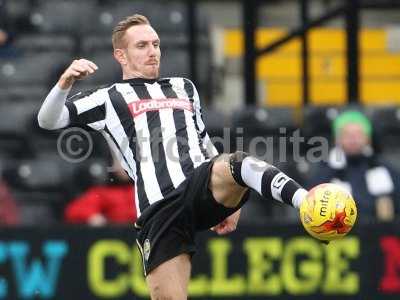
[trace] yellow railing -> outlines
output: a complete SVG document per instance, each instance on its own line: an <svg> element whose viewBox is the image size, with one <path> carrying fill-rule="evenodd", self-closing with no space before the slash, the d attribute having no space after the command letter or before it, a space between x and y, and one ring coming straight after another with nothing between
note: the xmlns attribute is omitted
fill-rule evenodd
<svg viewBox="0 0 400 300"><path fill-rule="evenodd" d="M346 104L346 50L345 33L343 29L325 28L318 28L310 31L309 38L309 48L310 100L312 104L319 105L333 104L337 105ZM360 101L365 104L400 104L400 52L390 52L388 45L388 32L384 29L362 29L360 36ZM298 39L286 44L273 53L259 58L256 65L257 79L263 82L265 89L265 103L270 106L298 106L302 104L301 67L300 40ZM227 59L240 58L243 53L243 35L239 29L226 29L224 39L224 54ZM256 34L256 44L258 48L265 46L286 34L285 30L274 28L259 28Z"/></svg>

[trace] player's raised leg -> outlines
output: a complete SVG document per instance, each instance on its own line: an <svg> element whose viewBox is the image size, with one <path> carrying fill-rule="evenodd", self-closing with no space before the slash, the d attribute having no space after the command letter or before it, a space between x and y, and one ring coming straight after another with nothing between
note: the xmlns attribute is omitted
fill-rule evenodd
<svg viewBox="0 0 400 300"><path fill-rule="evenodd" d="M187 300L187 290L189 282L191 270L191 260L189 254L181 254L163 263L150 272L146 278L147 284L149 288L151 297L152 300Z"/></svg>
<svg viewBox="0 0 400 300"><path fill-rule="evenodd" d="M299 185L299 184L275 167L244 152L237 152L220 156L214 163L212 170L211 179L209 186L216 201L227 207L235 207L239 204L241 199L247 188L251 188L267 199L273 199L298 208L308 192Z"/></svg>

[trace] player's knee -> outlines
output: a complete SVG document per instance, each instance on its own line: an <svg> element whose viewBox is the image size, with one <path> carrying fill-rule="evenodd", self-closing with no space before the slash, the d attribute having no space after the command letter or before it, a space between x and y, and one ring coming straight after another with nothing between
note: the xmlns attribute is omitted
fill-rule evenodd
<svg viewBox="0 0 400 300"><path fill-rule="evenodd" d="M151 298L151 300L187 300L187 297L183 296L181 296L174 294L175 295L169 294L159 294L161 295L156 295L156 296Z"/></svg>
<svg viewBox="0 0 400 300"><path fill-rule="evenodd" d="M241 174L241 168L242 162L245 158L249 156L249 154L245 152L239 151L237 151L229 155L229 166L231 174L236 183L240 185L245 187L246 185L243 180Z"/></svg>
<svg viewBox="0 0 400 300"><path fill-rule="evenodd" d="M164 283L166 282L160 282L162 283L157 283L152 285L150 291L151 289L151 300L186 300L187 296L183 288L179 284L173 285Z"/></svg>
<svg viewBox="0 0 400 300"><path fill-rule="evenodd" d="M212 177L213 185L222 186L230 185L235 186L239 185L243 187L248 187L244 183L241 176L241 163L249 154L245 152L237 151L235 153L227 154L223 154L214 162L212 170Z"/></svg>
<svg viewBox="0 0 400 300"><path fill-rule="evenodd" d="M231 155L235 155L239 157L242 153L237 153L235 154L226 154L222 155L214 162L212 170L211 179L209 185L211 191L215 200L219 203L227 207L236 207L240 201L243 195L246 191L247 187L241 185L233 178L230 165Z"/></svg>
<svg viewBox="0 0 400 300"><path fill-rule="evenodd" d="M152 295L151 300L175 300L172 295L156 295L154 296L153 297Z"/></svg>
<svg viewBox="0 0 400 300"><path fill-rule="evenodd" d="M188 298L183 295L179 295L182 294L178 291L174 291L171 289L166 290L160 287L161 286L157 286L155 287L154 287L152 292L151 295L151 300L185 300Z"/></svg>

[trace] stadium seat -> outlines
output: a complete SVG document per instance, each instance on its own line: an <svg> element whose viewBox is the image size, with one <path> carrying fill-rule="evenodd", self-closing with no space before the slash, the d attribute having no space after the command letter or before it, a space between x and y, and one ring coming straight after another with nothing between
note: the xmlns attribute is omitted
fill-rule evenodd
<svg viewBox="0 0 400 300"><path fill-rule="evenodd" d="M46 191L55 191L66 188L67 178L65 173L65 169L61 166L60 162L48 159L41 160L21 160L12 167L4 172L7 181L15 187L25 190L33 191L37 190Z"/></svg>
<svg viewBox="0 0 400 300"><path fill-rule="evenodd" d="M30 86L32 85L23 85L21 86L16 86L4 87L0 88L0 104L6 102L29 102L29 101L37 103L41 103L49 91L47 86L36 85Z"/></svg>
<svg viewBox="0 0 400 300"><path fill-rule="evenodd" d="M42 192L36 192L32 194L31 192L25 192L17 190L13 190L12 193L14 197L17 201L19 210L19 216L21 221L21 225L26 226L52 226L56 224L59 224L62 219L62 207L66 200L64 195L60 193ZM56 209L52 206L61 206L61 209ZM51 205L47 202L52 202L52 205Z"/></svg>
<svg viewBox="0 0 400 300"><path fill-rule="evenodd" d="M29 140L26 136L19 136L15 135L13 136L0 134L0 159L4 161L9 161L10 159L33 158L33 150L30 145Z"/></svg>
<svg viewBox="0 0 400 300"><path fill-rule="evenodd" d="M400 132L400 108L396 106L380 106L374 107L370 106L366 108L366 114L370 117L376 128L379 131L383 134L386 133L390 134L390 133L394 134Z"/></svg>
<svg viewBox="0 0 400 300"><path fill-rule="evenodd" d="M16 0L12 1L5 1L4 4L4 11L7 16L8 19L11 20L17 19L29 15L29 11L31 7L31 0Z"/></svg>
<svg viewBox="0 0 400 300"><path fill-rule="evenodd" d="M164 32L168 33L183 34L187 33L189 23L187 2L183 1L160 1L160 9L154 12L154 19L153 23L156 28L161 34ZM195 26L198 34L200 35L204 35L208 33L209 27L208 17L202 9L197 9L196 22Z"/></svg>
<svg viewBox="0 0 400 300"><path fill-rule="evenodd" d="M106 34L110 35L114 26L121 20L127 16L132 15L136 13L145 15L150 18L150 22L153 19L152 16L154 12L161 8L158 2L138 0L139 1L119 1L117 6L114 1L108 1L95 10L96 17L92 19L93 23L91 27L90 26L90 31L94 33Z"/></svg>
<svg viewBox="0 0 400 300"><path fill-rule="evenodd" d="M59 160L55 160L48 156L45 160L21 160L15 161L4 169L3 174L5 180L8 184L14 197L17 201L21 210L20 212L23 224L33 224L40 225L53 223L61 217L62 206L72 197L71 180L71 170L68 165Z"/></svg>
<svg viewBox="0 0 400 300"><path fill-rule="evenodd" d="M108 178L108 173L107 164L105 160L93 159L89 159L79 164L74 168L73 175L74 179L73 184L75 186L76 192L85 190L89 187L95 185L104 184Z"/></svg>
<svg viewBox="0 0 400 300"><path fill-rule="evenodd" d="M48 85L58 79L54 77L57 71L69 61L70 57L64 53L56 52L45 52L47 53L32 54L28 54L22 57L11 59L0 59L0 88L25 85Z"/></svg>
<svg viewBox="0 0 400 300"><path fill-rule="evenodd" d="M32 115L36 114L39 108L36 102L23 102L8 102L0 103L0 134L21 135L26 134L28 129L27 125Z"/></svg>
<svg viewBox="0 0 400 300"><path fill-rule="evenodd" d="M51 51L58 52L64 52L68 54L73 54L76 48L76 44L74 39L67 35L41 34L36 33L34 34L24 34L17 37L14 43L16 47L24 53L35 52L47 52Z"/></svg>
<svg viewBox="0 0 400 300"><path fill-rule="evenodd" d="M45 1L39 1L38 5L33 9L30 15L30 20L32 24L39 32L48 33L62 33L74 35L76 36L89 31L94 22L92 21L96 18L95 14L96 8L96 2L91 0L79 1L53 0L49 0Z"/></svg>
<svg viewBox="0 0 400 300"><path fill-rule="evenodd" d="M82 56L82 57L86 57L86 55L91 55L96 52L108 52L111 54L113 51L112 43L110 34L103 35L101 34L92 34L94 35L89 35L82 39L80 45L80 52Z"/></svg>
<svg viewBox="0 0 400 300"><path fill-rule="evenodd" d="M294 110L287 108L276 108L246 107L246 108L234 111L232 114L232 138L231 151L239 150L248 152L270 163L276 164L282 160L286 160L287 152L289 156L292 145L288 138L296 128L296 124L294 116ZM283 137L285 144L281 145ZM285 147L283 150L279 147ZM284 158L281 157L284 153Z"/></svg>
<svg viewBox="0 0 400 300"><path fill-rule="evenodd" d="M68 128L69 133L65 133L63 129L49 131L38 127L36 115L31 120L32 125L29 137L29 141L31 146L32 151L37 158L45 158L48 156L59 156L64 153L68 153L67 147L72 147L77 151L85 154L88 153L87 158L84 159L92 159L109 160L109 150L108 145L103 136L98 132L90 131L88 140L85 130L83 132L81 128L75 130ZM67 142L73 143L71 145L67 146ZM73 135L74 139L67 139ZM79 136L83 139L78 140Z"/></svg>
<svg viewBox="0 0 400 300"><path fill-rule="evenodd" d="M3 172L4 177L11 186L20 191L31 192L51 192L55 194L59 192L64 192L68 196L76 192L78 187L80 191L83 186L104 183L107 177L107 166L102 160L88 160L79 164L72 164L62 160L61 157L51 156L46 158L16 161L12 164L8 165Z"/></svg>
<svg viewBox="0 0 400 300"><path fill-rule="evenodd" d="M151 21L155 24L154 25L160 34L164 32L169 33L173 33L178 34L187 32L188 24L187 8L184 2L169 1L167 2L160 3L160 7L156 10L152 16L155 19Z"/></svg>
<svg viewBox="0 0 400 300"><path fill-rule="evenodd" d="M127 16L137 13L147 16L163 40L165 34L172 34L181 38L186 38L187 32L188 17L187 16L187 6L185 2L177 1L147 1L140 0L136 1L119 1L117 6L113 1L107 1L100 7L96 13L98 16L94 21L96 24L92 28L93 32L108 34L110 34L116 23ZM206 14L202 14L200 9L198 17L197 28L201 33L205 33L208 29Z"/></svg>
<svg viewBox="0 0 400 300"><path fill-rule="evenodd" d="M160 77L172 77L176 76L183 77L189 77L189 55L187 49L178 48L169 48L162 48L163 52L161 60Z"/></svg>
<svg viewBox="0 0 400 300"><path fill-rule="evenodd" d="M12 28L16 32L22 32L31 31L32 29L30 25L29 18L30 13L32 9L32 0L14 0L12 1L1 1L4 3L0 3L0 9L4 8L4 16L6 16L8 22ZM5 6L1 7L1 5L2 4Z"/></svg>
<svg viewBox="0 0 400 300"><path fill-rule="evenodd" d="M86 161L81 164L67 164L51 157L47 157L42 160L28 161L24 161L19 164L17 169L19 178L17 185L12 186L13 193L18 200L23 202L23 207L22 214L31 212L38 215L46 222L60 222L63 218L63 213L65 205L68 201L85 191L89 185L104 183L107 177L106 169L106 165L100 161ZM32 179L33 172L41 172L37 179ZM33 219L31 223L36 224L38 222ZM41 174L48 173L45 175Z"/></svg>
<svg viewBox="0 0 400 300"><path fill-rule="evenodd" d="M229 128L228 123L228 119L226 115L221 111L213 107L202 106L202 114L203 120L206 126L207 132L212 136L222 136L223 131L222 133L224 127L225 127Z"/></svg>
<svg viewBox="0 0 400 300"><path fill-rule="evenodd" d="M28 121L38 108L36 104L31 102L2 102L0 105L0 152L3 156L12 157L32 157L33 153L32 148L30 147L28 135L29 135Z"/></svg>
<svg viewBox="0 0 400 300"><path fill-rule="evenodd" d="M173 34L169 32L164 32L162 36L160 33L162 54L161 63L161 77L170 77L174 76L189 77L193 79L190 75L188 39L186 35L180 34ZM197 80L195 83L203 100L209 98L210 98L211 89L211 85L213 81L213 77L210 44L208 38L200 35L197 40Z"/></svg>
<svg viewBox="0 0 400 300"><path fill-rule="evenodd" d="M235 111L232 115L232 128L243 128L246 130L245 134L254 135L280 135L284 132L289 133L297 128L297 123L295 119L295 113L294 109L288 108L273 108L252 107L248 107Z"/></svg>
<svg viewBox="0 0 400 300"><path fill-rule="evenodd" d="M366 112L373 124L374 128L374 147L380 152L391 157L396 154L398 155L400 148L400 141L398 137L400 136L400 108L396 106L384 106L372 107L370 106L366 108ZM396 164L400 166L399 162Z"/></svg>
<svg viewBox="0 0 400 300"><path fill-rule="evenodd" d="M303 135L307 138L316 136L332 137L332 122L337 116L343 108L336 106L305 106L303 110L303 120L302 131Z"/></svg>

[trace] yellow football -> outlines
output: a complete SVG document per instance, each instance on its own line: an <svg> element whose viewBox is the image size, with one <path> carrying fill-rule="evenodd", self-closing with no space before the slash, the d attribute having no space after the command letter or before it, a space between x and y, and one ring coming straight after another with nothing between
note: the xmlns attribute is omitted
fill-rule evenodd
<svg viewBox="0 0 400 300"><path fill-rule="evenodd" d="M318 239L324 241L329 241L341 238L347 234L351 230L355 223L357 218L357 210L355 202L351 194L339 185L330 183L325 183L316 186L309 191L305 199L300 206L300 215L301 221L304 227L309 234Z"/></svg>

